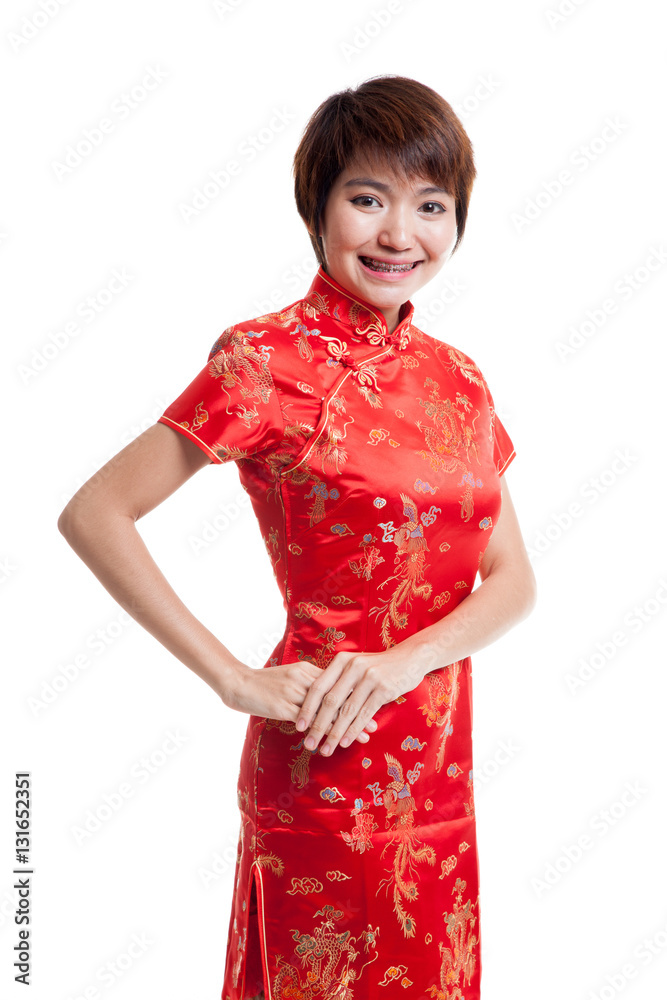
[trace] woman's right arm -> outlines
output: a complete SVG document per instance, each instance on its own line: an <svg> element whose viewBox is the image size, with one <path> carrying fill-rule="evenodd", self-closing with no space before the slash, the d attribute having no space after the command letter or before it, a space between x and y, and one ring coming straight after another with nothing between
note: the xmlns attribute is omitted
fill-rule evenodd
<svg viewBox="0 0 667 1000"><path fill-rule="evenodd" d="M153 559L137 529L136 521L159 505L210 460L206 453L184 435L159 422L142 433L85 482L59 515L58 529L119 605L218 694L226 705L242 712L261 715L294 720L313 679L319 675L319 669L306 661L292 669L277 667L259 681L258 672L237 659L183 604Z"/></svg>

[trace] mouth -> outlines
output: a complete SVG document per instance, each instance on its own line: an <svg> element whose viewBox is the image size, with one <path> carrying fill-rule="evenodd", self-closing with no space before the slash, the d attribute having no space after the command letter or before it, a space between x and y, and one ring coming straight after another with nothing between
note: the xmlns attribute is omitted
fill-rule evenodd
<svg viewBox="0 0 667 1000"><path fill-rule="evenodd" d="M413 270L419 265L420 261L392 262L366 256L360 255L359 259L365 267L371 270L384 273L405 273Z"/></svg>

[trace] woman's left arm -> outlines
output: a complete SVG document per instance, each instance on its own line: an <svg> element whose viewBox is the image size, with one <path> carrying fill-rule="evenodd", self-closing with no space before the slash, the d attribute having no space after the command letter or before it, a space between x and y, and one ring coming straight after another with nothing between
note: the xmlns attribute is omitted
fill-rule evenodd
<svg viewBox="0 0 667 1000"><path fill-rule="evenodd" d="M531 613L536 601L536 581L504 475L501 479L501 511L479 567L481 582L456 608L440 620L408 637L384 652L375 653L340 651L312 684L302 706L297 729L310 729L305 745L312 750L334 720L320 753L331 753L339 743L345 747L355 739L382 705L413 689L428 672L462 659L494 642Z"/></svg>

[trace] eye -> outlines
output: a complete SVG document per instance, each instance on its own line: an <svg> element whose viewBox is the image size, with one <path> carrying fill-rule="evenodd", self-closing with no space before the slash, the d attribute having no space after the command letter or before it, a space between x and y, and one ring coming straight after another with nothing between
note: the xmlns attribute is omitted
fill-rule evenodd
<svg viewBox="0 0 667 1000"><path fill-rule="evenodd" d="M378 199L373 196L367 195L360 195L351 200L353 204L359 204L363 207L375 207L370 202L375 202L379 205Z"/></svg>
<svg viewBox="0 0 667 1000"><path fill-rule="evenodd" d="M425 214L432 214L430 215L439 214L445 211L444 205L434 202L427 202L421 208L427 210Z"/></svg>

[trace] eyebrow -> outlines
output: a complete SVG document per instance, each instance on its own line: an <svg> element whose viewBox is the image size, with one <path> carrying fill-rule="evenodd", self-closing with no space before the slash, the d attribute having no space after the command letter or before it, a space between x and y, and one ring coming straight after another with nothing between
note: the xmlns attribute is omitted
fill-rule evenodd
<svg viewBox="0 0 667 1000"><path fill-rule="evenodd" d="M370 178L354 178L349 180L343 185L345 188L353 186L368 186L373 187L384 193L390 192L390 186ZM447 190L441 187L433 186L427 186L420 189L416 192L420 196L439 193L450 194Z"/></svg>

